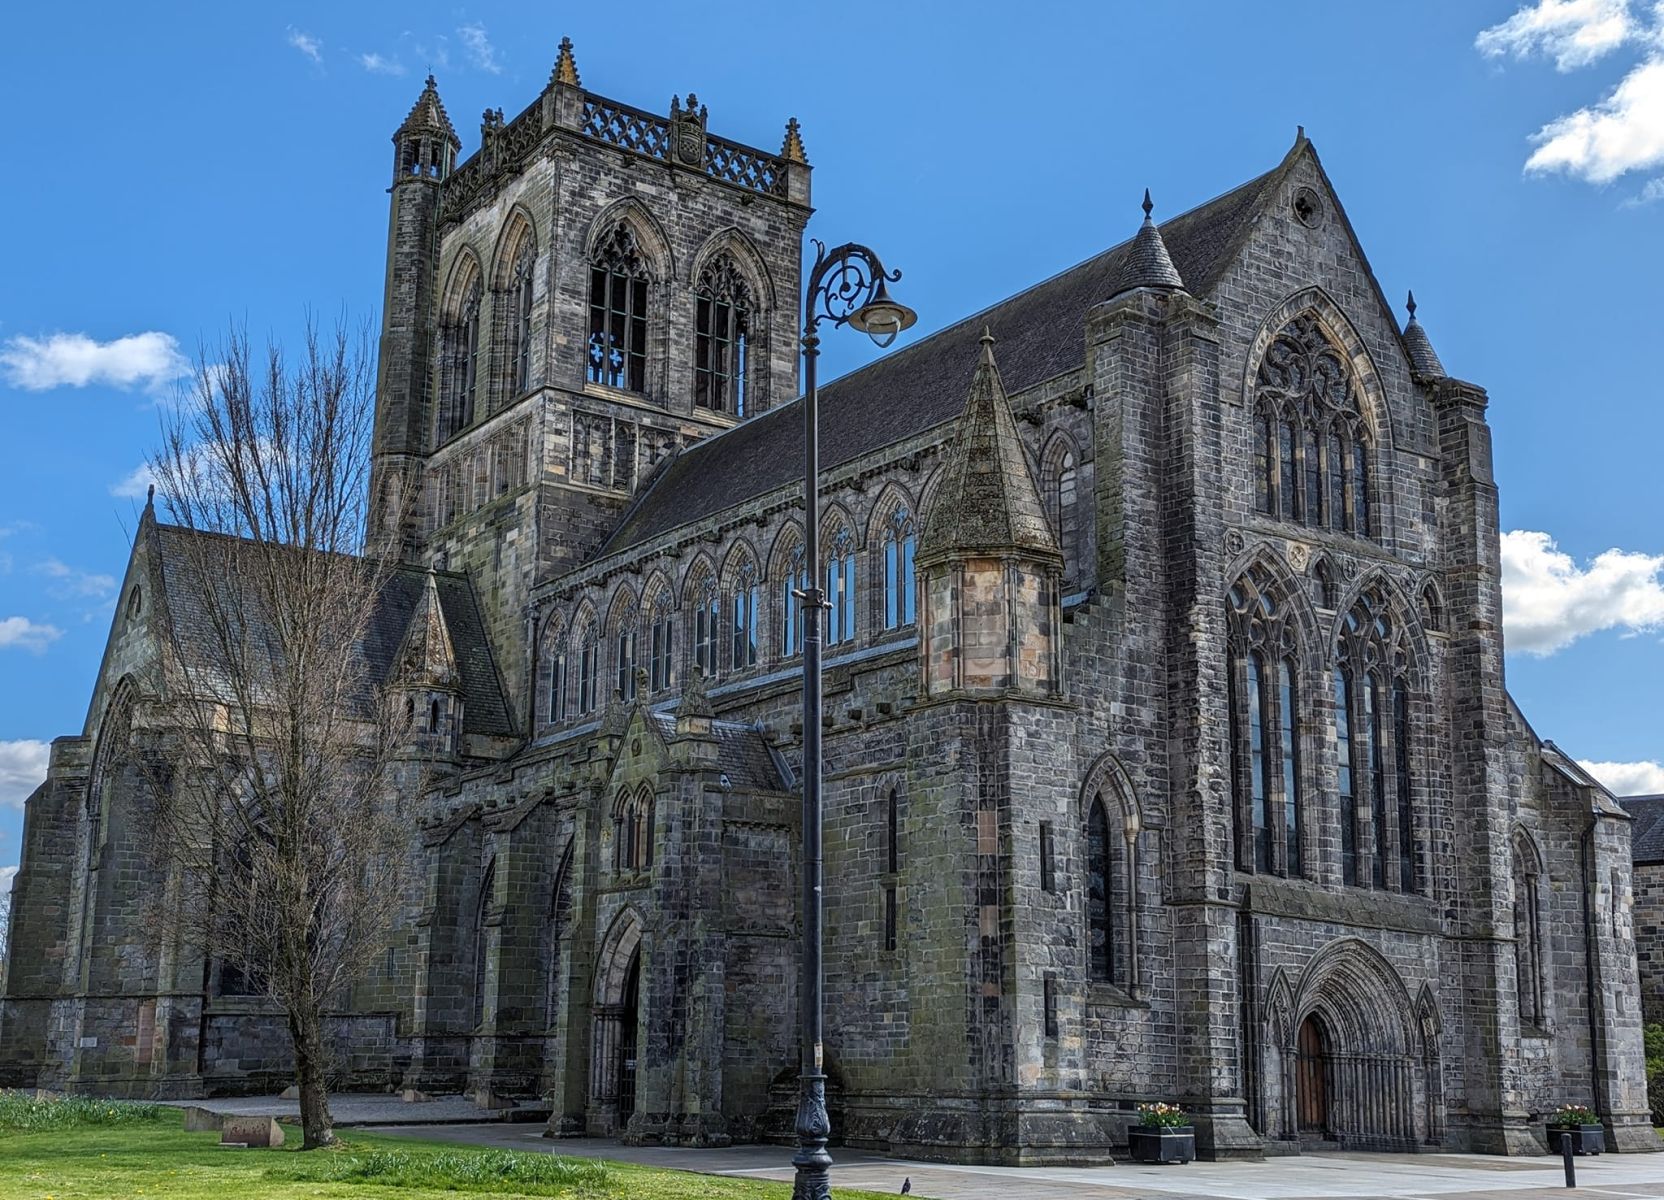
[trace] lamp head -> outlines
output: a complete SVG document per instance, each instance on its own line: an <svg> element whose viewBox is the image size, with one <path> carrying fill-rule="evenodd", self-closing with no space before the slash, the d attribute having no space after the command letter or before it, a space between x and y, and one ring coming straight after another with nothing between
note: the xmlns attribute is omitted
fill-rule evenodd
<svg viewBox="0 0 1664 1200"><path fill-rule="evenodd" d="M879 347L888 347L900 333L913 325L918 317L912 309L891 299L884 279L880 277L872 300L851 314L848 323L858 330L867 333Z"/></svg>

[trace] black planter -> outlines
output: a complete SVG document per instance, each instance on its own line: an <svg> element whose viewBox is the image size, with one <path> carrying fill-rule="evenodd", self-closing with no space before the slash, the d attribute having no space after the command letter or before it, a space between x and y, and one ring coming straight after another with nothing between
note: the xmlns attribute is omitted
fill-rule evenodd
<svg viewBox="0 0 1664 1200"><path fill-rule="evenodd" d="M1134 1126L1128 1128L1130 1153L1134 1161L1144 1163L1187 1163L1193 1161L1195 1146L1193 1126L1157 1127Z"/></svg>
<svg viewBox="0 0 1664 1200"><path fill-rule="evenodd" d="M1605 1130L1601 1124L1564 1127L1549 1126L1547 1131L1550 1152L1554 1154L1563 1154L1561 1142L1563 1138L1571 1137L1574 1155L1597 1155L1603 1152L1605 1145Z"/></svg>

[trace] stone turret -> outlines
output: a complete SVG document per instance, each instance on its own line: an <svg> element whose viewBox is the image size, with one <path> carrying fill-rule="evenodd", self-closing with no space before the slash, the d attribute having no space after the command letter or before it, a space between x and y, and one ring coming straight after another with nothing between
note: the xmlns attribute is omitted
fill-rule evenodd
<svg viewBox="0 0 1664 1200"><path fill-rule="evenodd" d="M994 358L992 335L984 330L978 364L916 560L923 584L924 680L927 693L1010 691L1051 694L1059 690L1058 638L1059 590L1063 560L1043 507Z"/></svg>
<svg viewBox="0 0 1664 1200"><path fill-rule="evenodd" d="M1142 203L1144 218L1110 290L1110 298L1138 288L1146 288L1168 291L1183 290L1185 285L1171 258L1159 229L1152 216L1154 204L1147 188Z"/></svg>
<svg viewBox="0 0 1664 1200"><path fill-rule="evenodd" d="M404 701L411 745L433 755L454 756L460 749L463 713L463 690L454 644L445 618L434 573L430 570L425 576L423 590L393 663L392 686Z"/></svg>
<svg viewBox="0 0 1664 1200"><path fill-rule="evenodd" d="M1407 298L1408 321L1402 335L1405 349L1410 361L1413 375L1419 380L1428 381L1446 378L1447 374L1424 328L1416 317L1417 306L1412 291Z"/></svg>
<svg viewBox="0 0 1664 1200"><path fill-rule="evenodd" d="M437 230L444 180L450 175L460 143L431 76L395 135L394 175L391 188L389 245L379 347L376 409L370 488L370 545L376 553L414 558L416 501L424 442L430 421L428 360L433 345L436 314Z"/></svg>

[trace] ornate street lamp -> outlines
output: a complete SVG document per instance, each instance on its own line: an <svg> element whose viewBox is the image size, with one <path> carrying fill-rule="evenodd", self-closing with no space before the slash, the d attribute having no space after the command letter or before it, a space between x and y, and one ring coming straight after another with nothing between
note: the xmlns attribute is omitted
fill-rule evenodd
<svg viewBox="0 0 1664 1200"><path fill-rule="evenodd" d="M886 282L900 279L900 271L887 273L872 250L850 242L830 252L816 240L817 256L806 288L804 329L801 340L805 366L804 420L805 442L805 538L806 586L800 592L803 626L803 908L800 1095L797 1113L794 1200L829 1200L831 1158L826 1148L831 1126L825 1104L822 1029L822 809L821 797L822 613L827 608L819 550L817 365L820 323L825 319L835 328L846 324L867 333L881 348L916 322L916 313L888 297Z"/></svg>

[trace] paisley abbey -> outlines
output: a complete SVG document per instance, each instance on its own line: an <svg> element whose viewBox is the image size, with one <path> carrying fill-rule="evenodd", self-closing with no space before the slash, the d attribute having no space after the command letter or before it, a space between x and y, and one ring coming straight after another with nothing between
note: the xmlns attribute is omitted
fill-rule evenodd
<svg viewBox="0 0 1664 1200"><path fill-rule="evenodd" d="M420 1090L547 1105L549 1133L697 1145L789 1137L796 1094L802 629L798 595L813 571L826 589L826 1069L835 1143L983 1163L1101 1162L1123 1153L1139 1102L1178 1102L1193 1114L1203 1157L1259 1156L1336 1148L1540 1153L1544 1114L1564 1102L1594 1107L1615 1150L1651 1147L1630 899L1630 821L1608 793L1528 724L1505 689L1495 486L1486 391L1447 372L1420 322L1395 318L1313 146L1303 135L1266 172L1179 216L1104 208L1105 251L821 387L822 562L804 561L798 336L812 170L795 120L774 152L718 136L692 94L656 114L586 91L566 42L546 86L518 116L487 112L468 158L431 78L394 136L372 487L376 550L399 557L381 669L421 698L420 731L439 763L409 834L422 892L329 1019L341 1090ZM136 830L134 759L166 736L168 699L147 686L182 531L144 513L84 729L54 742L49 778L30 798L0 996L0 1084L164 1097L280 1090L292 1069L283 1012L242 977L140 920L139 898L165 885Z"/></svg>

